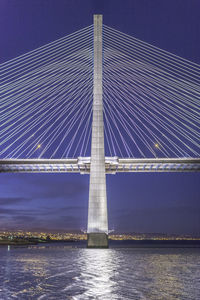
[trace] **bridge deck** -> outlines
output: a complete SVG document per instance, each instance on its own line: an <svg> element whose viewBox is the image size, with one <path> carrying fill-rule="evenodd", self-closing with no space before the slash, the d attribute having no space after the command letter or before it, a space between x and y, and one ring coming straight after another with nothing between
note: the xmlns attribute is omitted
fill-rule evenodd
<svg viewBox="0 0 200 300"><path fill-rule="evenodd" d="M200 171L200 158L153 158L143 159L127 158L109 157L105 157L106 174L113 174L125 172L191 172ZM6 172L15 173L13 172L30 173L71 173L90 174L90 157L78 157L80 158L62 159L6 159L0 160L0 173Z"/></svg>

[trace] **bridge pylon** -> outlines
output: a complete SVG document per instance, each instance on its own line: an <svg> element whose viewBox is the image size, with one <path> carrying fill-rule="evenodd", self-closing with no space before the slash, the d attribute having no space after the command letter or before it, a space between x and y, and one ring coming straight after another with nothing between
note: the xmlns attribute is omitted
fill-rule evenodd
<svg viewBox="0 0 200 300"><path fill-rule="evenodd" d="M104 135L103 110L102 83L102 15L94 15L94 34L93 38L94 52L93 87L93 110L92 133L91 154L90 177L89 195L88 218L87 236L88 236L87 244L88 248L108 248L108 228L107 205L106 185L105 162Z"/></svg>

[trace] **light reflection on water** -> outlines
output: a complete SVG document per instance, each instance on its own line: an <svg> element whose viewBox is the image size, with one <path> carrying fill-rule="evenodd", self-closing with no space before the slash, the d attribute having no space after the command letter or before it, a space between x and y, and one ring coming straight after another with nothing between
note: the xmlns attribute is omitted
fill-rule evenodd
<svg viewBox="0 0 200 300"><path fill-rule="evenodd" d="M128 248L94 249L75 248L59 245L61 246L37 246L25 248L10 248L10 252L5 246L0 248L0 300L15 299L72 299L76 300L99 299L103 300L116 299L126 299L169 300L173 299L188 300L195 300L200 299L200 256L199 249L140 249Z"/></svg>
<svg viewBox="0 0 200 300"><path fill-rule="evenodd" d="M83 249L79 254L78 260L79 258L80 273L79 277L76 278L78 287L81 285L84 289L83 295L78 295L73 299L92 299L94 296L98 299L108 299L115 295L117 283L115 280L115 276L117 272L118 264L118 257L114 253L114 252L107 249Z"/></svg>

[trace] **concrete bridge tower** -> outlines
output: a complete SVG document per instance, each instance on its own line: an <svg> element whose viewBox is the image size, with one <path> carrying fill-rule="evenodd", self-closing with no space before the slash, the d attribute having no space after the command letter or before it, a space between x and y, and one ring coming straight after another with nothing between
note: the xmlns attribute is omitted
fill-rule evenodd
<svg viewBox="0 0 200 300"><path fill-rule="evenodd" d="M107 205L106 185L105 164L104 135L103 110L102 83L102 15L94 15L94 51L93 88L93 111L92 134L91 153L90 176L89 198L88 219L88 226L87 230L88 238L88 247L91 248L104 248L108 247L108 228Z"/></svg>

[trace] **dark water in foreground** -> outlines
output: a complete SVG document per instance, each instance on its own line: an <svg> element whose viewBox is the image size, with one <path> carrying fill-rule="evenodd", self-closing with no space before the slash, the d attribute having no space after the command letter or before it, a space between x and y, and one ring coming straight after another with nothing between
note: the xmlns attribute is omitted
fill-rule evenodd
<svg viewBox="0 0 200 300"><path fill-rule="evenodd" d="M200 300L200 249L190 248L140 248L122 247L118 248L116 244L109 249L89 249L81 248L81 244L72 243L70 244L54 244L23 247L11 247L9 252L7 247L0 247L0 299L49 299L81 299L85 300L90 299L99 299L103 300L116 299L126 299L169 300L173 299Z"/></svg>

